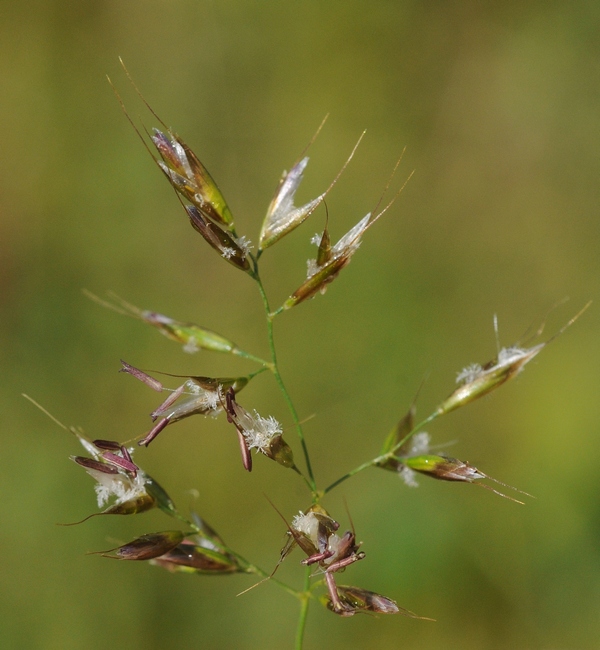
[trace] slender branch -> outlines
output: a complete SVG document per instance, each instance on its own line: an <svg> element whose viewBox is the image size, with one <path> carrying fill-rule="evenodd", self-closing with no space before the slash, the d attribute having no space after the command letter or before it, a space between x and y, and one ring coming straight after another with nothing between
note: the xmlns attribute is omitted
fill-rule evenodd
<svg viewBox="0 0 600 650"><path fill-rule="evenodd" d="M418 424L403 438L390 449L386 456L392 457L398 449L399 449L412 437L420 430L429 423L438 417L441 413L437 410L432 413L426 418Z"/></svg>
<svg viewBox="0 0 600 650"><path fill-rule="evenodd" d="M251 563L238 553L226 545L221 541L218 545L223 552L235 557L246 572L257 575L274 583L280 587L289 594L304 601L304 592L300 592L283 582L277 579L272 577L272 573L269 573L263 569ZM184 516L177 510L171 512L171 514L188 525L201 536L209 540L212 544L216 544L215 539L207 537L204 531L192 520Z"/></svg>
<svg viewBox="0 0 600 650"><path fill-rule="evenodd" d="M278 579L273 577L268 573L259 567L248 562L242 557L235 553L230 551L238 560L246 564L246 571L260 576L264 579L274 583L275 584L280 587L289 594L303 601L303 594Z"/></svg>
<svg viewBox="0 0 600 650"><path fill-rule="evenodd" d="M289 394L283 382L278 366L275 346L274 342L273 323L267 296L256 266L254 272L254 277L257 283L267 317L267 325L269 345L270 349L272 362L270 366L277 383L290 411L302 448L308 474L307 484L313 493L313 499L317 501L317 490L308 450L299 417Z"/></svg>
<svg viewBox="0 0 600 650"><path fill-rule="evenodd" d="M388 455L384 455L368 461L355 468L344 475L335 481L330 485L323 491L323 495L327 494L333 489L346 480L350 478L356 474L378 463L383 461Z"/></svg>
<svg viewBox="0 0 600 650"><path fill-rule="evenodd" d="M265 360L250 353L244 351L238 348L234 348L231 352L235 355L246 359L254 361L262 365L272 371L273 369L273 364Z"/></svg>
<svg viewBox="0 0 600 650"><path fill-rule="evenodd" d="M305 629L310 600L310 584L311 568L307 566L305 570L304 590L303 597L301 601L301 606L296 636L295 650L302 650Z"/></svg>
<svg viewBox="0 0 600 650"><path fill-rule="evenodd" d="M441 413L434 411L431 415L415 426L408 434L386 453L364 463L350 471L335 481L323 491L323 495L328 493L340 484L346 480L368 468L384 462L390 458L394 457L395 452L407 442L414 435L427 424L434 420Z"/></svg>

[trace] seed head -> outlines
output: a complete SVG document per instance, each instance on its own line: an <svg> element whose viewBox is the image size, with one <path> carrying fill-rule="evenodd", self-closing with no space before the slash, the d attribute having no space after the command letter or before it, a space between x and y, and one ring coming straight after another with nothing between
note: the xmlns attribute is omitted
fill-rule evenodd
<svg viewBox="0 0 600 650"><path fill-rule="evenodd" d="M531 495L489 476L467 462L446 456L429 454L424 454L400 459L403 464L409 469L440 480L458 482L474 483L481 479L486 479L530 497ZM476 484L516 503L523 504L523 502L498 491L483 483Z"/></svg>
<svg viewBox="0 0 600 650"><path fill-rule="evenodd" d="M232 554L212 549L191 541L185 540L174 548L159 557L152 559L151 563L173 572L180 572L204 574L226 574L246 571L246 569Z"/></svg>
<svg viewBox="0 0 600 650"><path fill-rule="evenodd" d="M559 336L579 318L587 309L592 302L589 302L555 334L549 340L529 348L525 348L515 345L501 349L496 358L484 365L471 364L457 374L457 381L460 385L449 397L440 404L436 410L437 415L446 414L479 398L489 393L520 373L526 364L530 362L542 349ZM543 329L543 324L538 333Z"/></svg>
<svg viewBox="0 0 600 650"><path fill-rule="evenodd" d="M104 507L110 500L114 499L112 505L103 514L134 514L145 511L157 505L155 497L150 493L148 486L152 481L131 459L132 450L128 450L115 443L110 443L121 448L120 455L105 450L107 441L96 441L100 444L95 444L78 435L81 444L92 457L71 456L71 459L86 470L88 474L97 481L95 488L99 508Z"/></svg>
<svg viewBox="0 0 600 650"><path fill-rule="evenodd" d="M190 376L184 383L174 390L165 389L161 383L146 373L122 361L121 371L133 376L155 390L169 390L169 396L150 414L153 420L160 418L156 424L138 444L146 446L168 425L193 415L216 416L222 412L225 392L230 388L240 391L247 385L249 377L229 378L214 378L198 376Z"/></svg>
<svg viewBox="0 0 600 650"><path fill-rule="evenodd" d="M530 349L524 349L514 346L501 350L497 358L485 365L473 364L467 367L457 375L457 381L460 385L437 409L438 414L446 414L479 398L489 393L521 372L526 364L530 361L545 347L547 343L541 343Z"/></svg>
<svg viewBox="0 0 600 650"><path fill-rule="evenodd" d="M181 572L209 574L243 572L247 570L247 566L234 555L226 546L221 538L212 527L207 524L203 519L193 512L191 517L198 533L188 535L181 543L161 556L151 560L151 563L164 568L172 572Z"/></svg>
<svg viewBox="0 0 600 650"><path fill-rule="evenodd" d="M294 205L295 194L302 180L304 171L309 161L308 157L304 157L295 164L289 172L284 171L275 194L270 204L262 226L259 241L259 255L265 249L299 226L317 208L334 186L353 156L364 134L363 133L340 171L324 193L299 208ZM310 144L314 141L325 122L326 117L313 137Z"/></svg>
<svg viewBox="0 0 600 650"><path fill-rule="evenodd" d="M399 450L398 455L409 458L422 455L429 452L430 435L425 432L420 432L416 434ZM415 472L408 463L403 459L393 458L389 460L396 464L395 468L399 475L407 486L412 487L417 487L418 485Z"/></svg>
<svg viewBox="0 0 600 650"><path fill-rule="evenodd" d="M201 349L217 352L232 353L237 354L240 350L234 342L209 329L196 324L178 321L158 312L140 309L109 291L109 295L117 304L112 303L102 299L85 289L84 294L99 304L118 313L140 320L156 328L161 334L174 341L181 343L185 352L194 353Z"/></svg>
<svg viewBox="0 0 600 650"><path fill-rule="evenodd" d="M357 613L378 614L394 614L398 613L404 616L424 620L434 620L429 618L419 616L408 610L398 606L395 601L374 592L351 586L338 585L336 589L337 593L337 602L332 599L331 595L323 597L323 602L328 609L341 616L346 617L352 616Z"/></svg>
<svg viewBox="0 0 600 650"><path fill-rule="evenodd" d="M176 547L184 538L184 533L178 530L176 531L168 531L143 535L119 547L105 551L97 552L104 557L126 560L132 560L139 561L148 560L159 557Z"/></svg>
<svg viewBox="0 0 600 650"><path fill-rule="evenodd" d="M237 239L233 233L227 231L206 217L201 210L194 206L185 205L185 208L193 228L202 235L205 240L225 259L237 268L247 272L251 271L250 263L247 258L250 246L246 239Z"/></svg>
<svg viewBox="0 0 600 650"><path fill-rule="evenodd" d="M233 230L233 217L219 189L207 170L194 153L179 137L170 131L168 136L155 128L152 140L162 159L158 164L171 184L180 195L188 200L209 219L224 226L229 230Z"/></svg>
<svg viewBox="0 0 600 650"><path fill-rule="evenodd" d="M259 249L263 250L270 246L297 227L315 210L325 197L325 192L301 207L294 206L294 196L302 180L304 171L310 158L306 157L301 160L288 172L284 172L276 192L267 211L262 227L259 240Z"/></svg>
<svg viewBox="0 0 600 650"><path fill-rule="evenodd" d="M263 417L255 410L253 415L235 401L235 388L229 388L225 400L228 419L236 428L245 469L251 472L252 464L250 450L255 449L269 458L288 468L296 469L293 459L293 453L291 449L283 439L281 425L273 416Z"/></svg>
<svg viewBox="0 0 600 650"><path fill-rule="evenodd" d="M339 274L342 269L350 262L351 258L360 245L362 236L370 224L371 214L369 213L333 246L329 252L329 258L323 265L319 265L316 258L309 260L307 264L307 279L284 303L283 308L288 309L314 296L317 292L325 293L328 284L332 282Z"/></svg>
<svg viewBox="0 0 600 650"><path fill-rule="evenodd" d="M184 323L155 312L147 311L142 311L140 315L144 321L155 327L164 335L169 338L182 344L185 352L194 353L201 349L219 352L231 352L238 348L233 342L210 330L192 323Z"/></svg>

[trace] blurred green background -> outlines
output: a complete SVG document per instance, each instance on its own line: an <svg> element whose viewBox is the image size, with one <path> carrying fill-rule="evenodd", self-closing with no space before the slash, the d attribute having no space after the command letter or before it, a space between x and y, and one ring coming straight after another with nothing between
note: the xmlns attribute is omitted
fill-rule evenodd
<svg viewBox="0 0 600 650"><path fill-rule="evenodd" d="M56 527L96 511L93 482L67 458L80 451L75 441L20 396L26 391L65 423L79 425L92 437L125 439L147 430L157 395L118 371L120 357L140 367L204 375L249 372L253 364L208 353L191 356L150 328L102 309L82 296L81 289L114 291L135 304L215 329L257 354L268 355L259 297L250 279L221 260L189 226L183 212L121 112L104 74L110 74L134 117L150 127L156 124L133 92L117 62L121 55L154 109L190 144L218 181L242 232L254 240L282 170L292 165L327 112L329 120L314 146L298 200L310 200L330 183L364 127L369 131L354 161L328 199L331 235L336 240L376 204L394 162L406 145L397 187L413 168L417 172L393 208L367 235L359 252L326 294L285 314L275 324L282 370L301 417L317 414L305 427L320 487L377 453L387 432L406 410L425 374L430 374L418 401L423 416L451 391L457 370L474 361L484 362L496 355L492 316L498 313L501 344L511 345L557 301L571 300L551 313L545 336L552 334L590 299L597 300L583 318L530 364L523 375L489 397L439 420L429 429L435 443L458 440L449 452L538 497L522 507L471 486L428 481L413 491L388 472L368 471L341 486L324 504L346 528L345 497L367 558L349 569L340 581L378 591L437 623L393 617L340 619L316 604L310 611L305 647L592 649L600 637L600 455L598 413L599 322L600 6L597 2L309 2L101 1L86 3L33 0L27 3L2 2L0 15L2 155L0 163L0 352L2 363L2 639L9 648L291 648L299 608L294 600L269 583L237 599L252 578L173 575L142 563L119 563L84 554L173 524L157 511L135 517L95 518L76 528ZM268 495L288 517L309 504L302 484L294 474L260 457L251 476L242 470L235 436L225 422L193 418L171 428L136 459L184 508L193 487L201 493L197 509L235 549L269 570L277 561L284 527L264 496ZM304 277L310 236L324 226L324 211L264 255L262 272L274 306L281 303ZM242 403L291 424L272 379L263 374L245 391ZM281 568L280 577L301 587L298 551Z"/></svg>

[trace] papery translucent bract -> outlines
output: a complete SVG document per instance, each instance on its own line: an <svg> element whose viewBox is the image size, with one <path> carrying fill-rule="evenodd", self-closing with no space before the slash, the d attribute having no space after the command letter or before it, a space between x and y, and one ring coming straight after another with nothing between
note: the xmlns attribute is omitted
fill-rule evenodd
<svg viewBox="0 0 600 650"><path fill-rule="evenodd" d="M180 531L166 531L164 532L154 533L143 535L119 547L106 551L98 552L105 557L110 557L115 559L141 561L152 559L163 555L177 546L184 539L184 533ZM114 552L114 556L109 554Z"/></svg>
<svg viewBox="0 0 600 650"><path fill-rule="evenodd" d="M163 160L157 162L167 178L175 189L201 211L209 219L224 226L229 230L233 230L233 217L222 194L210 174L191 149L177 136L170 132L169 137L155 128L152 139Z"/></svg>
<svg viewBox="0 0 600 650"><path fill-rule="evenodd" d="M107 293L118 303L116 305L102 299L85 289L84 294L101 305L116 312L142 321L156 328L162 334L172 340L182 344L185 352L194 353L201 349L217 352L239 354L240 350L234 342L208 328L192 323L180 321L154 311L140 309L111 292Z"/></svg>
<svg viewBox="0 0 600 650"><path fill-rule="evenodd" d="M325 193L306 204L300 207L294 206L294 196L302 180L304 171L309 160L306 156L288 172L284 172L275 195L272 200L263 223L259 239L259 250L263 250L270 246L297 227L315 210L325 197Z"/></svg>
<svg viewBox="0 0 600 650"><path fill-rule="evenodd" d="M457 381L461 385L445 400L440 404L436 410L437 415L446 414L479 398L491 392L510 379L518 375L523 369L538 353L559 336L568 328L587 310L591 303L590 301L555 334L549 340L529 348L525 348L515 345L500 350L497 357L483 366L479 364L472 364L458 374ZM542 325L538 333L544 329Z"/></svg>
<svg viewBox="0 0 600 650"><path fill-rule="evenodd" d="M522 350L516 347L501 351L499 358L482 367L475 368L471 367L467 381L456 389L448 398L437 407L437 414L446 414L479 398L491 392L522 371L523 367L531 360L545 347L546 343L542 343L528 350ZM507 352L503 359L502 352Z"/></svg>
<svg viewBox="0 0 600 650"><path fill-rule="evenodd" d="M204 574L223 574L245 572L247 569L232 555L217 551L191 542L185 541L163 555L151 560L151 563L173 572L180 572Z"/></svg>
<svg viewBox="0 0 600 650"><path fill-rule="evenodd" d="M241 246L239 242L233 235L205 217L199 209L194 206L185 206L191 224L196 231L200 233L203 237L220 255L224 259L229 262L237 268L247 272L251 270L250 264L247 258L247 249Z"/></svg>
<svg viewBox="0 0 600 650"><path fill-rule="evenodd" d="M411 470L440 480L447 481L473 483L511 501L522 504L522 502L499 491L485 484L477 482L481 479L487 479L505 487L509 488L531 498L531 495L492 477L482 472L465 461L450 457L431 454L424 454L400 459L403 464Z"/></svg>
<svg viewBox="0 0 600 650"><path fill-rule="evenodd" d="M337 277L339 273L350 261L352 256L360 245L362 236L368 227L372 215L369 213L336 243L331 249L327 260L323 266L319 266L316 260L309 260L308 267L307 280L283 303L283 309L288 309L312 297L319 292L324 293L328 285Z"/></svg>
<svg viewBox="0 0 600 650"><path fill-rule="evenodd" d="M141 311L141 319L157 328L166 337L183 344L183 350L191 354L201 349L217 352L231 353L238 347L231 341L213 331L195 324L181 322L155 312L145 311Z"/></svg>

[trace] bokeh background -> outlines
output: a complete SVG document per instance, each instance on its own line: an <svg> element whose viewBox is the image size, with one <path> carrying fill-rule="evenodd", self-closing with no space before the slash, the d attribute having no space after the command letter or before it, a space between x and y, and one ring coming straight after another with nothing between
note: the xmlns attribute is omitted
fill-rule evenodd
<svg viewBox="0 0 600 650"><path fill-rule="evenodd" d="M330 183L364 127L369 131L355 159L328 199L331 233L335 240L375 206L397 156L407 146L395 188L415 169L416 173L390 212L368 233L361 249L327 294L286 313L275 323L282 371L302 417L317 415L304 426L320 487L377 453L386 434L406 410L425 374L418 410L424 417L452 388L457 370L496 355L492 316L498 314L501 344L513 344L559 300L571 300L550 313L544 337L556 331L591 298L597 301L583 317L500 392L437 421L429 430L435 443L457 440L449 452L538 497L522 507L473 486L427 481L412 491L390 473L371 470L346 483L324 503L346 528L345 498L367 557L347 571L342 581L383 593L436 623L394 617L339 619L315 603L308 620L306 648L514 648L582 650L598 647L600 583L599 298L600 5L596 2L370 2L100 1L88 3L37 0L0 4L2 155L0 161L0 334L2 429L1 629L4 647L17 648L259 648L292 647L298 609L296 601L269 583L237 599L252 578L173 575L145 564L115 562L84 554L173 524L157 511L135 517L95 518L75 528L56 527L96 511L91 479L67 458L79 450L76 441L20 396L26 391L65 423L79 425L92 437L126 439L146 431L157 396L130 377L117 374L120 357L142 367L177 373L225 375L253 370L249 362L202 352L192 357L145 325L99 308L80 292L112 290L135 304L215 329L257 354L268 354L259 297L250 279L220 259L189 226L181 208L121 112L105 77L108 72L137 122L157 125L130 86L117 60L121 55L152 106L189 143L217 179L241 230L254 240L282 169L291 167L326 113L331 117L315 144L298 200L310 200ZM308 505L304 487L294 474L260 457L251 476L242 470L235 436L224 422L193 418L171 428L136 459L185 509L191 488L199 490L198 510L237 551L269 570L283 542L284 526L263 495L268 495L288 517ZM303 280L311 235L322 227L326 216L321 212L263 256L263 275L274 306ZM264 374L245 390L242 403L275 416L289 427L291 422L272 380ZM283 565L279 577L301 587L298 552Z"/></svg>

